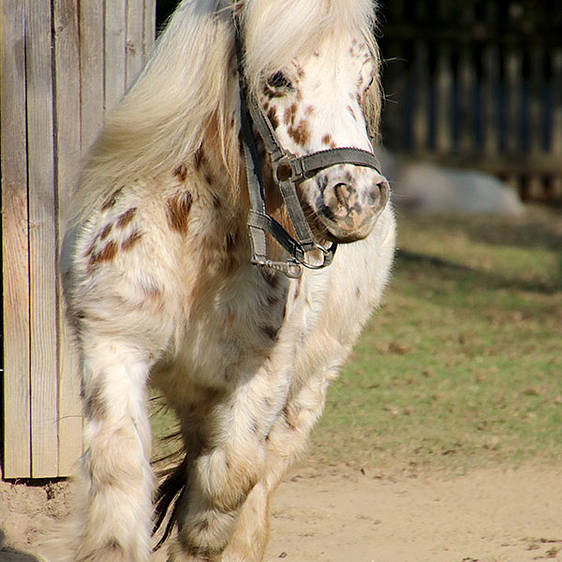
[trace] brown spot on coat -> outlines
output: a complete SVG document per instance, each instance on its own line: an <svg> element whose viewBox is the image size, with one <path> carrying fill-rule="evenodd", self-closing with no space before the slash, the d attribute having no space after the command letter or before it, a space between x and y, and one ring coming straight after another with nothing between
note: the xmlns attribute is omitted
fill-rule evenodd
<svg viewBox="0 0 562 562"><path fill-rule="evenodd" d="M101 209L103 211L105 211L114 206L123 188L124 187L120 187L120 188L113 192L103 203Z"/></svg>
<svg viewBox="0 0 562 562"><path fill-rule="evenodd" d="M286 404L282 411L282 415L286 425L288 428L294 431L298 429L297 428L292 421L291 419L290 421L289 408Z"/></svg>
<svg viewBox="0 0 562 562"><path fill-rule="evenodd" d="M357 119L355 112L351 106L347 106L348 111L352 116L354 120L358 120Z"/></svg>
<svg viewBox="0 0 562 562"><path fill-rule="evenodd" d="M279 331L279 327L273 326L269 326L265 325L267 326L262 326L262 330L268 339L275 341L277 337Z"/></svg>
<svg viewBox="0 0 562 562"><path fill-rule="evenodd" d="M188 232L188 218L192 202L192 196L187 190L182 192L178 192L167 200L167 205L166 212L168 224L171 229L185 236Z"/></svg>
<svg viewBox="0 0 562 562"><path fill-rule="evenodd" d="M86 417L91 420L101 420L105 418L107 410L107 408L100 385L96 385L87 395L84 401L84 408Z"/></svg>
<svg viewBox="0 0 562 562"><path fill-rule="evenodd" d="M142 237L142 235L138 230L134 230L132 234L124 241L123 241L121 245L121 249L125 251L129 251Z"/></svg>
<svg viewBox="0 0 562 562"><path fill-rule="evenodd" d="M273 129L277 129L279 125L279 122L277 116L276 107L272 106L267 113L267 116L273 128Z"/></svg>
<svg viewBox="0 0 562 562"><path fill-rule="evenodd" d="M104 240L108 236L111 231L113 226L112 224L107 224L101 233L99 238L101 239L99 240Z"/></svg>
<svg viewBox="0 0 562 562"><path fill-rule="evenodd" d="M305 120L301 120L296 128L292 127L288 127L288 133L295 142L300 146L305 146L308 142L310 138L310 132L308 126L308 122Z"/></svg>
<svg viewBox="0 0 562 562"><path fill-rule="evenodd" d="M186 181L187 175L187 168L184 163L179 166L174 171L174 175L179 178L182 183Z"/></svg>
<svg viewBox="0 0 562 562"><path fill-rule="evenodd" d="M333 140L330 134L325 134L322 138L321 140L324 145L330 146L333 141Z"/></svg>
<svg viewBox="0 0 562 562"><path fill-rule="evenodd" d="M228 252L232 251L232 250L236 244L238 239L238 236L236 232L231 232L233 233L227 233L225 237L225 243L226 251Z"/></svg>
<svg viewBox="0 0 562 562"><path fill-rule="evenodd" d="M199 170L201 166L204 159L204 155L203 150L200 148L195 152L194 157L194 166L195 170Z"/></svg>
<svg viewBox="0 0 562 562"><path fill-rule="evenodd" d="M133 219L136 213L137 209L135 208L130 208L119 216L116 223L116 227L119 228L123 228L129 224Z"/></svg>
<svg viewBox="0 0 562 562"><path fill-rule="evenodd" d="M118 247L116 241L110 240L106 245L99 253L95 254L90 258L89 265L93 266L103 262L110 261L115 257L118 251Z"/></svg>
<svg viewBox="0 0 562 562"><path fill-rule="evenodd" d="M286 108L284 115L284 121L285 125L293 125L298 107L296 103L293 103L292 105Z"/></svg>

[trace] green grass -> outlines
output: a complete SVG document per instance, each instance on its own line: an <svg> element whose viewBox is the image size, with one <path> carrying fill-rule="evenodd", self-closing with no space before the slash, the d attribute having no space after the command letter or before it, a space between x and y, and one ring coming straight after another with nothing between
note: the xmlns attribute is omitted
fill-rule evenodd
<svg viewBox="0 0 562 562"><path fill-rule="evenodd" d="M343 462L406 471L429 469L459 470L496 463L515 465L525 462L553 463L562 461L562 259L562 222L556 212L535 208L521 219L500 219L496 217L426 217L404 214L398 217L399 245L393 276L381 309L376 313L361 338L348 365L330 390L324 415L314 433L309 453L312 461L326 464ZM155 438L165 435L176 425L172 413L164 411L152 418ZM156 442L156 456L174 449L170 442Z"/></svg>
<svg viewBox="0 0 562 562"><path fill-rule="evenodd" d="M532 208L524 219L500 219L496 217L426 217L404 214L398 217L399 247L393 275L382 309L375 314L355 349L350 363L330 390L325 413L312 439L311 456L322 462L350 461L379 466L392 466L404 469L432 468L459 469L501 462L514 465L531 460L548 463L562 460L562 310L561 273L562 223L556 212Z"/></svg>

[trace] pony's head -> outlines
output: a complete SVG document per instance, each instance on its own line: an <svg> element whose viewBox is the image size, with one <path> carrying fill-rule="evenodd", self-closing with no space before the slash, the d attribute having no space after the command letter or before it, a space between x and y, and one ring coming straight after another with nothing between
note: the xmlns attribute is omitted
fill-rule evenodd
<svg viewBox="0 0 562 562"><path fill-rule="evenodd" d="M284 2L257 2L248 2L245 21L246 51L245 61L250 79L250 86L283 149L297 156L336 148L351 147L373 152L370 135L373 116L379 110L378 55L372 36L372 6L370 1L344 1L312 0L292 2L283 9ZM370 233L378 216L388 202L389 188L386 179L375 169L354 164L334 164L298 185L299 198L311 225L320 238L334 242L350 242L364 238Z"/></svg>

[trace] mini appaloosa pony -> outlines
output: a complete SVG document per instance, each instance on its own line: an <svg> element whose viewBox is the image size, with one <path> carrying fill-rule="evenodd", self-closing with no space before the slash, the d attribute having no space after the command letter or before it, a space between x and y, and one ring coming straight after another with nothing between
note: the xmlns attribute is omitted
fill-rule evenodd
<svg viewBox="0 0 562 562"><path fill-rule="evenodd" d="M380 108L377 49L373 39L373 7L370 0L185 0L177 9L142 74L107 121L84 170L74 200L62 258L62 273L69 314L80 346L85 427L76 526L68 545L71 560L144 562L150 559L154 485L150 462L151 438L147 407L147 384L156 386L179 417L186 458L157 492L158 515L171 508L179 531L169 547L170 560L254 561L262 558L267 540L269 498L321 413L329 381L335 377L387 282L394 249L394 219L388 203L389 185L377 170L371 142Z"/></svg>

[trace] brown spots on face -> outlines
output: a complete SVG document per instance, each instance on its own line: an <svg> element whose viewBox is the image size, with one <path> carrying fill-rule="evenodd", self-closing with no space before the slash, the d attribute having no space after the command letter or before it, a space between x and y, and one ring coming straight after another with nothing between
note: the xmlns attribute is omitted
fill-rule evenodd
<svg viewBox="0 0 562 562"><path fill-rule="evenodd" d="M179 192L169 198L166 203L166 214L169 227L173 230L185 236L188 231L188 219L192 201L191 195L187 190L182 192Z"/></svg>
<svg viewBox="0 0 562 562"><path fill-rule="evenodd" d="M329 146L330 146L333 141L333 139L330 134L325 134L322 138L321 140L324 145Z"/></svg>
<svg viewBox="0 0 562 562"><path fill-rule="evenodd" d="M290 137L294 140L296 144L303 147L307 144L310 138L310 132L308 126L308 122L304 119L299 122L298 127L289 127L287 131Z"/></svg>
<svg viewBox="0 0 562 562"><path fill-rule="evenodd" d="M285 125L289 126L289 125L293 126L298 107L296 103L294 103L287 107L284 114L284 121Z"/></svg>
<svg viewBox="0 0 562 562"><path fill-rule="evenodd" d="M134 230L132 234L124 241L123 241L121 245L121 249L124 251L128 251L142 238L142 234L137 230Z"/></svg>
<svg viewBox="0 0 562 562"><path fill-rule="evenodd" d="M310 117L314 111L314 110L313 106L307 106L305 109L304 113L306 117Z"/></svg>
<svg viewBox="0 0 562 562"><path fill-rule="evenodd" d="M278 128L279 124L279 121L277 117L277 113L276 109L273 105L267 112L267 116L274 130Z"/></svg>
<svg viewBox="0 0 562 562"><path fill-rule="evenodd" d="M361 297L361 291L359 287L357 287L356 290L356 296L359 300Z"/></svg>
<svg viewBox="0 0 562 562"><path fill-rule="evenodd" d="M187 176L187 168L184 164L179 165L174 171L174 176L178 177L178 178L183 184L186 180Z"/></svg>
<svg viewBox="0 0 562 562"><path fill-rule="evenodd" d="M135 208L130 208L119 216L116 223L116 227L121 229L127 226L133 219L136 213L137 209Z"/></svg>
<svg viewBox="0 0 562 562"><path fill-rule="evenodd" d="M103 203L101 207L101 211L105 211L109 209L115 205L120 194L123 188L124 187L120 187L120 188L113 192Z"/></svg>

